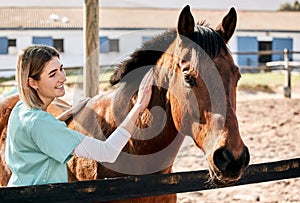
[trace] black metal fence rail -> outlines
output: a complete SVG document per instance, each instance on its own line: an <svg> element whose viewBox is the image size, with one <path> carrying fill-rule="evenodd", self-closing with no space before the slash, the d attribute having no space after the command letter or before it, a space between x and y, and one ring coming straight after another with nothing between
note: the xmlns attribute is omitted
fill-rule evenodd
<svg viewBox="0 0 300 203"><path fill-rule="evenodd" d="M156 174L140 176L132 176L102 180L84 181L66 183L43 185L20 187L8 187L0 188L0 202L11 203L44 202L86 202L99 202L149 196L153 196L196 191L213 189L217 189L208 183L208 170L200 170L202 171L181 172L169 174ZM294 159L284 160L280 161L250 165L243 176L234 186L280 180L300 177L300 157Z"/></svg>

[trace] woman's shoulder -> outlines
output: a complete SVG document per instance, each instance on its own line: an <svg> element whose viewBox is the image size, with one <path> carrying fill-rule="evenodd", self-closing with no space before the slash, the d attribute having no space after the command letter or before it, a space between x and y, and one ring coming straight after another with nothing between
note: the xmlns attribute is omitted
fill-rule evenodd
<svg viewBox="0 0 300 203"><path fill-rule="evenodd" d="M28 134L29 135L33 129L38 128L36 129L46 128L43 126L48 126L50 127L46 129L53 128L55 121L55 117L53 117L50 113L46 112L41 109L35 109L27 107L22 101L19 101L15 106L12 112L11 113L9 120L9 126L19 126L18 128L14 128L12 129L18 130L22 130Z"/></svg>
<svg viewBox="0 0 300 203"><path fill-rule="evenodd" d="M16 106L15 109L17 111L21 118L23 118L26 120L33 122L47 120L51 120L56 118L51 114L38 108L30 108L25 105L22 101L19 101Z"/></svg>

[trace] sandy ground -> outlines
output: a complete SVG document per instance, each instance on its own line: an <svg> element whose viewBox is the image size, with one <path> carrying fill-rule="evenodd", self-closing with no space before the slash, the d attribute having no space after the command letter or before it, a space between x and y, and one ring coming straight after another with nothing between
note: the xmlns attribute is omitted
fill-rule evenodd
<svg viewBox="0 0 300 203"><path fill-rule="evenodd" d="M284 98L281 92L269 94L258 92L254 93L244 92L238 92L237 113L240 127L240 131L244 141L249 148L251 157L250 164L275 161L293 158L300 157L300 91L292 94L292 99ZM196 203L200 202L209 203L218 202L227 203L236 202L240 203L261 202L265 203L288 202L300 202L300 178L295 179L290 179L286 180L240 186L211 190L178 194L178 202L183 203ZM186 147L182 152L183 158L178 159L174 165L175 171L188 171L206 169L207 167L205 160L199 158L199 150L192 143L187 141Z"/></svg>

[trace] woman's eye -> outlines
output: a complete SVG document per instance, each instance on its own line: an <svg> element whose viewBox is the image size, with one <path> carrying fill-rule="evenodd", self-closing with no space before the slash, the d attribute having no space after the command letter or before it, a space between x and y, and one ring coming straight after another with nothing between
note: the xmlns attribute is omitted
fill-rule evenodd
<svg viewBox="0 0 300 203"><path fill-rule="evenodd" d="M50 77L54 77L55 76L57 71L53 72L48 76Z"/></svg>

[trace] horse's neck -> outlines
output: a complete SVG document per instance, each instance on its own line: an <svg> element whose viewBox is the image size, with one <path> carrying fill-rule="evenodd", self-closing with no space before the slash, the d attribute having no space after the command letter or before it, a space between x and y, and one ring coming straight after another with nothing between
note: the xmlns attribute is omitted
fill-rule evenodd
<svg viewBox="0 0 300 203"><path fill-rule="evenodd" d="M160 164L166 163L171 164L174 160L183 141L184 137L181 135L179 135L174 125L171 113L171 107L166 96L166 90L155 87L154 86L152 94L152 98L148 108L141 117L139 126L144 129L135 130L137 131L132 135L136 138L131 141L131 145L128 145L127 149L130 153L139 154L154 154L159 155ZM123 88L127 88L126 86Z"/></svg>
<svg viewBox="0 0 300 203"><path fill-rule="evenodd" d="M164 173L170 172L172 166L183 140L183 136L177 134L170 111L170 105L167 100L164 92L154 87L151 101L149 105L151 112L146 110L140 121L139 126L143 128L138 128L133 135L133 139L130 140L123 150L116 162L112 165L108 164L107 168L127 174L142 174L159 172ZM80 112L74 119L78 121L75 129L89 135L103 140L110 135L113 131L124 119L133 105L132 94L132 90L138 89L127 84L123 86L122 85L112 93L102 95L95 97L89 102L84 111Z"/></svg>

